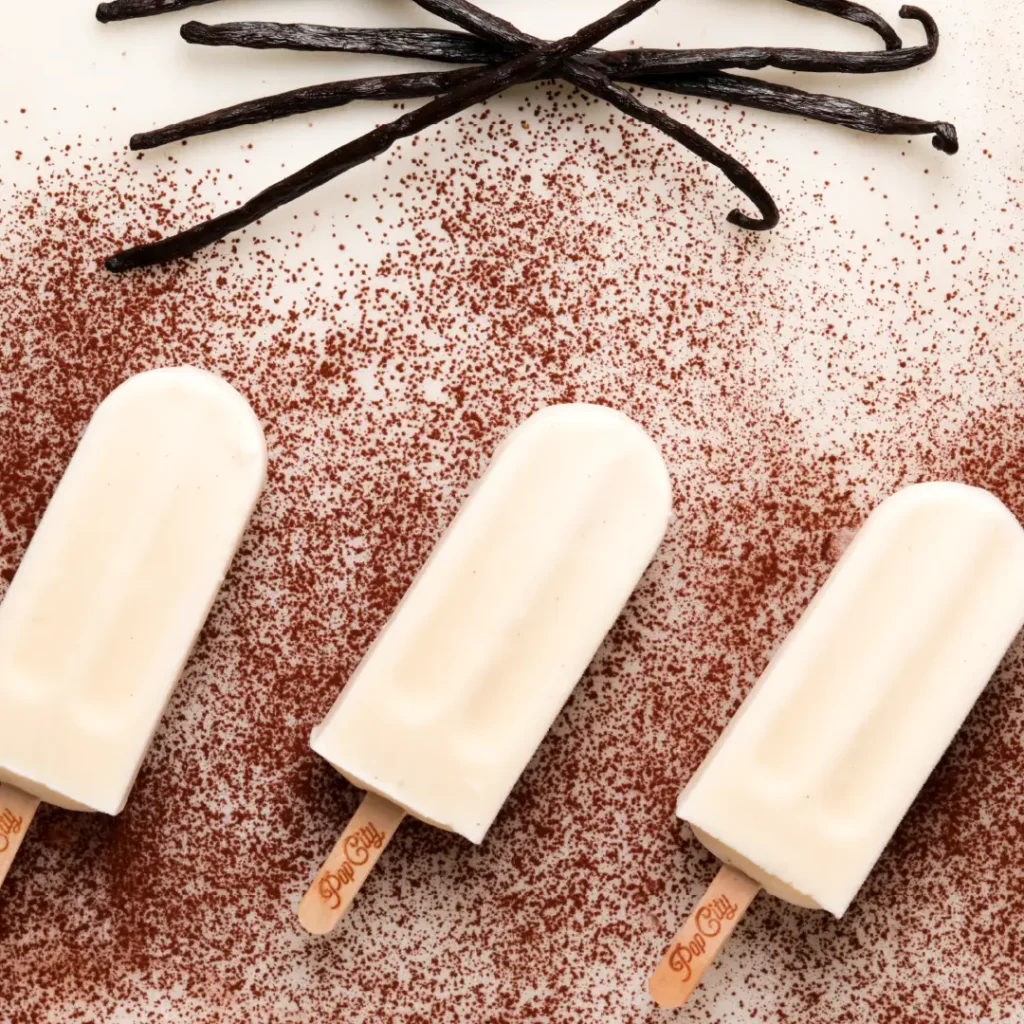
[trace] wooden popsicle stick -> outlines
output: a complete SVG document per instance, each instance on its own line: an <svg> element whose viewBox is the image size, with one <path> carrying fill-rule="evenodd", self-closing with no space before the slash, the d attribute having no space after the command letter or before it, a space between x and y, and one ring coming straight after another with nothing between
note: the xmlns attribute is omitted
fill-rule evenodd
<svg viewBox="0 0 1024 1024"><path fill-rule="evenodd" d="M649 990L656 1003L662 1008L677 1008L685 1004L761 889L761 885L732 867L723 866L705 894L698 907L677 934L650 980Z"/></svg>
<svg viewBox="0 0 1024 1024"><path fill-rule="evenodd" d="M347 911L406 816L404 809L371 792L365 798L299 905L298 914L302 926L313 935L326 935L334 929Z"/></svg>
<svg viewBox="0 0 1024 1024"><path fill-rule="evenodd" d="M40 805L40 800L6 784L0 784L0 886L1 888L22 844L31 823Z"/></svg>

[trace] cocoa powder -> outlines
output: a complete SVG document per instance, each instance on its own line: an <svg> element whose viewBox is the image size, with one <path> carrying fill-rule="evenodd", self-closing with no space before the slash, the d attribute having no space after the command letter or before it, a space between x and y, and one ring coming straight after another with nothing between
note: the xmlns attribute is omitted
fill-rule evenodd
<svg viewBox="0 0 1024 1024"><path fill-rule="evenodd" d="M998 238L959 234L942 210L929 210L908 248L902 211L869 237L842 220L820 241L827 184L794 185L776 168L791 227L774 237L745 237L722 227L734 198L719 180L653 135L610 115L593 118L580 96L540 85L513 107L478 111L382 159L373 197L327 193L315 228L337 234L333 258L303 244L307 224L283 214L191 264L116 280L99 263L125 239L168 229L241 197L227 174L204 171L201 146L183 150L154 187L124 174L129 157L93 141L39 155L37 188L10 191L1 205L0 572L9 581L94 405L130 373L185 362L221 373L251 399L269 433L271 483L124 813L116 820L44 809L0 898L0 1019L11 1024L64 1021L307 1023L332 1018L440 1024L659 1020L644 981L715 866L672 816L677 788L694 770L873 504L917 479L957 479L991 488L1024 517L1024 419L1015 330L1021 303ZM322 718L504 434L539 407L557 401L601 401L630 413L661 443L675 480L677 514L664 549L482 847L414 822L405 827L339 932L326 942L302 934L293 908L360 796L308 750L309 729ZM1021 856L1024 852L1024 659L1018 644L842 922L761 897L690 1010L691 1020L807 1022L1013 1021L1024 1011ZM751 155L768 131L748 116L734 129L694 102L690 122ZM381 259L369 263L348 254L355 234L375 239ZM943 299L915 262L925 257L953 282ZM892 173L918 173L920 149L910 145Z"/></svg>

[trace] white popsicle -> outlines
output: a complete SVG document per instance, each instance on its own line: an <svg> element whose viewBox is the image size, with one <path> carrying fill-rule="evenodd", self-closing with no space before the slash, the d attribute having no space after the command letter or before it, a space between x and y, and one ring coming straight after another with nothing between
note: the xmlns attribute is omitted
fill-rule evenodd
<svg viewBox="0 0 1024 1024"><path fill-rule="evenodd" d="M1024 624L1024 530L1011 513L990 493L958 484L940 483L912 486L888 500L873 513L679 799L678 812L702 843L742 879L736 905L762 889L791 903L843 915ZM696 981L718 947L699 932L676 943L675 983ZM679 994L671 973L664 973L665 992ZM745 908L734 906L730 922Z"/></svg>
<svg viewBox="0 0 1024 1024"><path fill-rule="evenodd" d="M145 373L124 383L98 408L43 518L0 609L0 813L18 798L22 809L41 800L70 809L117 815L123 808L169 698L212 605L266 480L266 448L260 424L244 399L223 380L194 368L176 368Z"/></svg>
<svg viewBox="0 0 1024 1024"><path fill-rule="evenodd" d="M356 785L375 794L378 813L354 824L372 827L356 843L355 857L345 855L346 834L303 902L302 920L312 931L330 930L359 887L354 870L377 856L405 812L481 843L515 784L598 649L661 543L671 514L671 485L664 462L653 441L627 417L601 406L571 405L548 408L520 427L504 445L327 718L313 734L312 747ZM388 829L380 825L380 810L390 806ZM365 837L374 839L372 855L365 852Z"/></svg>

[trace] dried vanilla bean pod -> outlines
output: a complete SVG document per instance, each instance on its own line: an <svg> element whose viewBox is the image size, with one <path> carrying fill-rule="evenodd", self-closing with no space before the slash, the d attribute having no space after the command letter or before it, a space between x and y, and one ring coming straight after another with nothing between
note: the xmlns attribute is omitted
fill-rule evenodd
<svg viewBox="0 0 1024 1024"><path fill-rule="evenodd" d="M181 27L181 36L189 43L208 46L233 46L257 49L281 49L324 52L345 52L415 58L452 63L482 64L497 63L507 59L507 54L469 34L427 29L365 29L303 24L284 24L269 22L234 22L211 25L192 20Z"/></svg>
<svg viewBox="0 0 1024 1024"><path fill-rule="evenodd" d="M758 211L759 218L754 218L738 209L731 210L727 218L730 223L748 230L759 231L771 230L779 224L780 214L774 199L752 171L736 158L722 150L693 129L660 110L645 104L632 94L593 70L584 66L584 72L575 72L572 81L611 103L623 113L664 133L704 161L720 170L726 178L752 202ZM590 85L586 84L588 75L593 75Z"/></svg>
<svg viewBox="0 0 1024 1024"><path fill-rule="evenodd" d="M932 135L932 145L941 152L952 155L958 153L959 145L956 128L947 122L926 120L902 115L844 98L815 94L794 88L744 76L735 76L723 73L668 77L646 77L636 81L654 88L682 95L696 96L777 113L790 114L839 125L862 132L883 135Z"/></svg>
<svg viewBox="0 0 1024 1024"><path fill-rule="evenodd" d="M948 153L956 153L956 133L952 125L905 116L849 99L815 94L751 77L715 73L683 76L646 76L622 81L681 95L696 96L731 104L840 125L856 131L886 135L912 135L934 133L942 135L936 148ZM436 95L448 91L476 73L476 68L430 72L338 81L293 90L245 102L131 137L132 150L145 150L209 133L342 106L356 100L391 102Z"/></svg>
<svg viewBox="0 0 1024 1024"><path fill-rule="evenodd" d="M945 153L955 153L958 147L955 129L949 124L902 115L853 100L816 94L751 78L725 74L627 75L620 65L612 75L616 78L668 91L841 125L854 130L876 134L899 135L934 134L933 145ZM242 103L151 132L140 133L132 138L132 149L146 149L206 133L339 106L357 99L390 101L434 95L453 87L465 79L444 72L380 77L328 83ZM375 45L387 46L390 54L402 47L405 55L457 62L461 53L465 55L467 34L434 30L401 30L400 41L393 37L394 30L373 30ZM902 51L929 60L938 45L938 30L932 18L921 9L905 7L900 14L923 22L929 45ZM478 39L475 44L495 61L506 51L492 42ZM620 54L640 53L646 57L650 51L599 52L600 61L616 62ZM428 46L421 46L423 31L429 35ZM680 51L667 51L677 61ZM277 26L264 26L265 31Z"/></svg>
<svg viewBox="0 0 1024 1024"><path fill-rule="evenodd" d="M792 3L827 13L871 28L884 40L888 49L899 49L902 45L899 37L883 18L872 10L849 0L787 0ZM101 3L96 11L98 20L105 22L152 16L216 2L219 0L112 0L112 2Z"/></svg>
<svg viewBox="0 0 1024 1024"><path fill-rule="evenodd" d="M141 18L180 11L193 7L218 2L218 0L115 0L99 4L96 11L97 20L104 23Z"/></svg>
<svg viewBox="0 0 1024 1024"><path fill-rule="evenodd" d="M871 28L882 38L890 51L902 48L902 42L899 36L886 20L869 8L849 0L787 0L791 3L835 16Z"/></svg>
<svg viewBox="0 0 1024 1024"><path fill-rule="evenodd" d="M284 117L340 107L357 100L395 101L440 95L473 78L480 72L477 68L465 68L455 71L429 72L346 80L301 88L270 96L240 103L206 114L151 131L138 133L131 138L131 150L146 150L191 138L247 125L258 124Z"/></svg>
<svg viewBox="0 0 1024 1024"><path fill-rule="evenodd" d="M211 46L233 46L257 49L283 49L325 52L350 52L421 59L455 64L497 63L507 58L507 49L464 32L424 29L358 29L306 24L283 24L268 22L240 22L211 25L192 20L181 27L181 36L191 44ZM810 48L765 47L741 47L686 49L639 49L588 52L584 58L614 75L675 74L721 70L760 70L767 67L797 71L860 74L883 73L909 69L933 59L939 42L938 28L931 16L916 8L904 8L904 16L923 22L928 39L927 45L892 51L833 51Z"/></svg>
<svg viewBox="0 0 1024 1024"><path fill-rule="evenodd" d="M613 74L632 75L670 75L723 70L761 70L768 67L801 72L859 74L885 73L906 70L929 62L936 55L940 40L938 25L929 13L920 8L908 5L900 9L901 18L921 22L926 34L926 45L886 51L826 51L804 48L771 48L749 47L726 50L635 50L601 55L601 64Z"/></svg>

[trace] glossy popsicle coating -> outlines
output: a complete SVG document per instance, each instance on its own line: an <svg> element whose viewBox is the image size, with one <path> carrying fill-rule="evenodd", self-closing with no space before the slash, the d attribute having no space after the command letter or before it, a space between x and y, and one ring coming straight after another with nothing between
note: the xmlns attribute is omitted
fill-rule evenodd
<svg viewBox="0 0 1024 1024"><path fill-rule="evenodd" d="M843 915L1024 623L1024 531L1011 513L989 493L950 482L913 486L892 497L874 512L679 799L678 813L713 854L761 883L768 892L797 904Z"/></svg>
<svg viewBox="0 0 1024 1024"><path fill-rule="evenodd" d="M50 803L71 809L117 814L123 808L166 705L228 569L266 478L266 448L260 424L244 399L223 380L194 368L152 371L127 381L102 403L88 427L0 608L0 780Z"/></svg>
<svg viewBox="0 0 1024 1024"><path fill-rule="evenodd" d="M528 420L504 444L386 628L312 740L312 748L358 786L379 794L421 819L481 843L516 782L603 641L661 543L671 512L671 485L664 462L653 441L625 415L600 406L570 405L551 407Z"/></svg>

